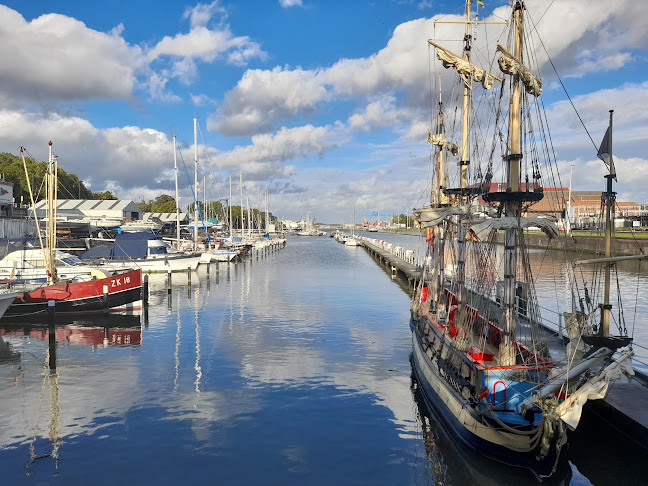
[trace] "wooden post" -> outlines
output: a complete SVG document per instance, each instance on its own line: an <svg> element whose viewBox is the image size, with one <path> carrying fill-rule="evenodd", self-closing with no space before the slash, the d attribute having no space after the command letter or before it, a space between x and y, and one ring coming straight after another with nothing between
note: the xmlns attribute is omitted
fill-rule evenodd
<svg viewBox="0 0 648 486"><path fill-rule="evenodd" d="M187 267L187 274L188 282L188 286L191 286L191 267Z"/></svg>
<svg viewBox="0 0 648 486"><path fill-rule="evenodd" d="M167 272L167 293L170 295L172 291L172 273L170 269Z"/></svg>
<svg viewBox="0 0 648 486"><path fill-rule="evenodd" d="M148 274L144 274L143 277L142 295L142 299L144 307L148 307L149 293L149 278Z"/></svg>

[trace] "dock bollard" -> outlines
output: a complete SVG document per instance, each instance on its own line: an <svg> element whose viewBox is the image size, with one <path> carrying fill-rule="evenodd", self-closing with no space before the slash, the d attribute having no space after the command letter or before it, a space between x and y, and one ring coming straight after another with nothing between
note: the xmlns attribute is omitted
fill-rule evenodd
<svg viewBox="0 0 648 486"><path fill-rule="evenodd" d="M49 366L50 370L56 370L56 346L55 323L56 319L55 312L55 301L51 300L48 303L48 316L49 320L48 324L49 330Z"/></svg>
<svg viewBox="0 0 648 486"><path fill-rule="evenodd" d="M144 274L143 277L142 295L142 299L144 306L148 306L149 290L149 278L148 274Z"/></svg>
<svg viewBox="0 0 648 486"><path fill-rule="evenodd" d="M106 315L108 313L109 305L109 294L108 285L103 285L103 310Z"/></svg>

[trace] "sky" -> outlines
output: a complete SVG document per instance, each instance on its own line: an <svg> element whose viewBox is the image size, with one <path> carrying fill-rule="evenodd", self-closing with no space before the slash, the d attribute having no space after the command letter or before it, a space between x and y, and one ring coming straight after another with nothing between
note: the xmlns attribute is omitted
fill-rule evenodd
<svg viewBox="0 0 648 486"><path fill-rule="evenodd" d="M22 145L38 160L47 160L49 140L62 168L79 176L92 191L111 190L119 199L150 200L162 194L176 195L172 135L178 136L181 208L190 204L194 172L194 117L198 125L199 199L229 199L229 177L233 180L233 204L240 204L239 177L252 207L265 207L263 194L267 191L270 211L283 219L311 218L318 222L351 222L355 210L356 220L407 212L426 199L430 147L426 142L431 118L430 73L441 69L427 47L427 40L452 34L434 24L434 19L459 20L463 14L464 2L443 0L219 0L202 4L175 0L102 0L98 2L19 0L0 3L0 150L18 155ZM527 6L543 43L539 63L544 84L542 96L564 187L571 177L573 190L602 190L605 167L595 153L609 123L608 111L614 109L614 153L618 179L617 200L648 204L648 2L588 0L527 0ZM479 17L497 21L507 16L506 1L485 0Z"/></svg>

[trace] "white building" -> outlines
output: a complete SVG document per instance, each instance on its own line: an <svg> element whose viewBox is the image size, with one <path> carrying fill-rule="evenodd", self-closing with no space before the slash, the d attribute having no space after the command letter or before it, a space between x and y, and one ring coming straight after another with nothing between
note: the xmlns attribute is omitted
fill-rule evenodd
<svg viewBox="0 0 648 486"><path fill-rule="evenodd" d="M141 219L143 213L132 200L93 200L71 199L57 199L57 209L58 219L71 220L79 220L91 223L97 221L106 220L121 223L121 222L137 220ZM44 218L46 211L46 201L41 199L35 206L37 214L39 218Z"/></svg>

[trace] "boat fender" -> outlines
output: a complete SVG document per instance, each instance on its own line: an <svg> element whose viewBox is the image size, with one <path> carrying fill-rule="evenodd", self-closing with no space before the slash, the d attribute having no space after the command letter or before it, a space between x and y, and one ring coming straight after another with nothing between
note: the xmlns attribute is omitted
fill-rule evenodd
<svg viewBox="0 0 648 486"><path fill-rule="evenodd" d="M431 227L428 227L426 233L426 242L430 245L434 243L434 236L433 231Z"/></svg>
<svg viewBox="0 0 648 486"><path fill-rule="evenodd" d="M91 272L91 276L93 280L98 280L107 278L107 276L103 271L96 269L92 269Z"/></svg>

